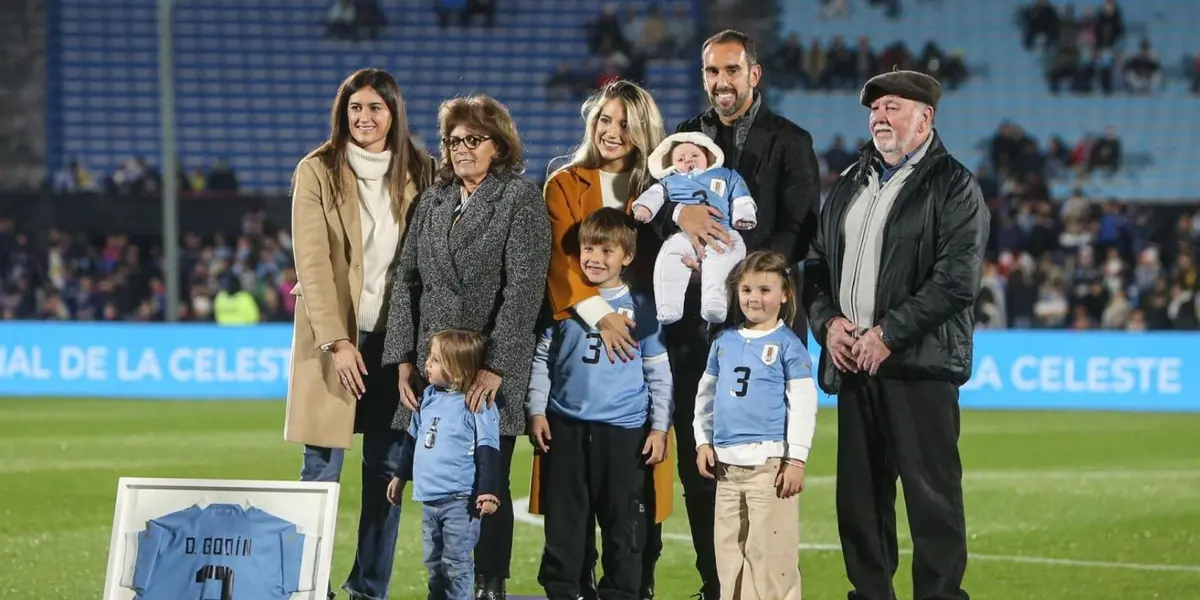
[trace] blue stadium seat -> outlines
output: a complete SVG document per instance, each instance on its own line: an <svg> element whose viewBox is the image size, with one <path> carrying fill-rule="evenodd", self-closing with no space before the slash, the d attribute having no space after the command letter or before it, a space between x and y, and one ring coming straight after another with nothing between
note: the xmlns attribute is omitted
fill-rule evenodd
<svg viewBox="0 0 1200 600"><path fill-rule="evenodd" d="M428 144L436 141L436 109L445 98L476 92L492 94L509 106L528 144L529 174L540 178L547 161L575 145L582 130L577 107L549 103L541 83L562 59L582 61L588 54L581 28L607 3L603 0L510 0L499 7L497 29L438 29L436 16L424 0L386 0L381 3L391 22L379 41L355 43L325 40L322 22L330 0L179 0L173 17L178 149L187 170L228 158L248 191L286 191L295 162L326 136L329 106L339 83L353 70L367 65L389 69L399 77L406 98L410 124ZM49 41L58 97L51 99L63 110L51 114L63 154L83 155L91 168L110 173L124 159L143 156L156 165L160 155L156 0L61 0L54 15L60 34ZM688 62L669 61L650 66L647 78L670 128L695 110ZM48 163L56 166L65 156L49 156Z"/></svg>

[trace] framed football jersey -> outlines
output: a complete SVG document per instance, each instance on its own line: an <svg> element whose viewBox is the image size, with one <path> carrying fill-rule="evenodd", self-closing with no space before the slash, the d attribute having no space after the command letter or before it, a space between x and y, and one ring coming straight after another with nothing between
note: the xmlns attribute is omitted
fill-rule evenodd
<svg viewBox="0 0 1200 600"><path fill-rule="evenodd" d="M103 600L152 600L186 598L221 600L324 600L329 579L339 491L338 483L279 481L125 478L119 479Z"/></svg>

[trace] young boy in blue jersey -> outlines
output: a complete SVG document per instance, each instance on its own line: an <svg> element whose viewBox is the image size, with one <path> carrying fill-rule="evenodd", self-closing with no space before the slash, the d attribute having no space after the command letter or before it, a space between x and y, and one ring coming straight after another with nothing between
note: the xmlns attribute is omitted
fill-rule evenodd
<svg viewBox="0 0 1200 600"><path fill-rule="evenodd" d="M603 208L582 221L579 230L581 265L588 280L599 287L601 295L615 310L636 322L637 351L629 361L612 361L605 355L600 333L576 317L558 322L544 333L535 352L527 403L531 439L542 453L539 475L546 541L538 578L549 600L576 600L580 594L580 582L592 513L601 527L603 577L597 586L599 600L635 600L642 583L642 554L648 526L648 483L652 466L664 459L673 404L670 365L651 301L630 291L621 278L622 270L632 263L636 249L636 226L627 214L614 208Z"/></svg>
<svg viewBox="0 0 1200 600"><path fill-rule="evenodd" d="M486 341L479 333L461 330L448 330L433 335L426 365L429 385L424 392L419 412L414 412L400 448L399 470L388 486L387 497L394 504L400 504L405 481L413 481L413 500L424 503L422 521L424 561L429 573L429 600L469 600L474 597L475 579L472 554L479 536L481 516L493 513L499 507L498 484L500 435L498 408L489 405L480 413L470 412L463 393L470 388L485 359Z"/></svg>
<svg viewBox="0 0 1200 600"><path fill-rule="evenodd" d="M745 258L729 277L729 294L735 312L710 349L708 365L698 385L694 425L697 447L697 467L703 476L717 479L714 531L716 558L722 600L800 600L798 493L803 489L805 469L815 430L817 407L817 394L807 349L790 327L797 310L797 299L785 257L774 252L758 251Z"/></svg>
<svg viewBox="0 0 1200 600"><path fill-rule="evenodd" d="M684 260L701 263L701 316L711 324L725 323L728 307L725 283L728 275L748 251L737 229L753 229L757 223L757 208L744 179L734 170L723 167L724 157L722 150L711 138L701 132L682 132L671 135L658 146L648 159L649 171L660 182L642 193L632 204L634 217L645 224L651 221L668 199L681 205L705 204L729 234L731 245L720 252L709 249L697 251L685 233L678 232L666 239L656 259L653 277L658 319L664 324L674 323L682 318L686 291L693 272Z"/></svg>

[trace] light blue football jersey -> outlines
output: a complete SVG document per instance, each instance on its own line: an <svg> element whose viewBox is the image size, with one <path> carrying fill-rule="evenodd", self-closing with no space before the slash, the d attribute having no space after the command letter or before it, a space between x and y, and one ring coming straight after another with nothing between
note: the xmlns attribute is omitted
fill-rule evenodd
<svg viewBox="0 0 1200 600"><path fill-rule="evenodd" d="M601 289L601 295L614 310L632 319L637 324L633 335L639 344L631 360L610 362L598 330L587 326L579 317L573 317L556 323L544 333L534 360L528 403L530 415L551 412L577 420L607 424L625 428L644 427L653 408L652 427L665 432L670 421L672 387L669 363L653 302L641 295L630 293L626 286L618 288Z"/></svg>
<svg viewBox="0 0 1200 600"><path fill-rule="evenodd" d="M429 502L459 495L469 495L476 492L478 471L477 452L486 446L499 453L500 445L499 411L496 405L487 405L481 413L474 413L468 408L464 393L444 390L431 385L425 389L419 411L413 414L408 431L414 445L412 467L413 501ZM485 485L485 493L493 493L489 486Z"/></svg>
<svg viewBox="0 0 1200 600"><path fill-rule="evenodd" d="M668 200L687 205L706 204L719 210L722 214L718 220L725 229L731 228L732 203L734 199L751 196L748 187L744 180L736 171L723 167L716 167L702 172L689 174L673 173L660 180L666 191Z"/></svg>
<svg viewBox="0 0 1200 600"><path fill-rule="evenodd" d="M747 337L733 328L722 332L711 346L706 373L717 378L713 410L713 444L719 448L757 442L787 441L788 412L787 397L787 381L812 378L811 357L800 339L789 327L781 326L762 337Z"/></svg>
<svg viewBox="0 0 1200 600"><path fill-rule="evenodd" d="M244 599L285 600L298 591L304 539L294 524L258 509L229 504L212 504L203 509L195 506L151 520L138 536L138 545L132 586L139 600L239 600Z"/></svg>

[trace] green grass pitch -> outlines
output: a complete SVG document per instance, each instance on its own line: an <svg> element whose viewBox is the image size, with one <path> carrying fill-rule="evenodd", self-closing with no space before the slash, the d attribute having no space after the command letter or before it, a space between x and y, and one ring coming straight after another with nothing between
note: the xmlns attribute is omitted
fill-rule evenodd
<svg viewBox="0 0 1200 600"><path fill-rule="evenodd" d="M971 559L964 587L978 600L1065 600L1200 599L1200 415L965 411L962 440ZM117 478L127 476L295 480L299 474L300 448L282 441L282 402L154 402L35 400L0 400L0 566L0 599L98 599L103 586ZM802 542L811 546L801 556L805 599L843 599L848 588L837 544L834 497L836 410L821 411L807 488L802 497ZM668 540L658 571L660 599L684 599L697 589L681 500L679 512L667 522ZM418 507L405 505L391 596L399 600L424 599L425 576L421 566ZM353 555L360 474L357 451L346 458L333 572L335 586L343 581ZM539 593L535 579L543 531L533 523L517 523L511 593ZM514 462L514 497L525 496L531 451L523 439ZM896 577L898 596L911 599L907 554ZM903 525L900 546L912 548Z"/></svg>

